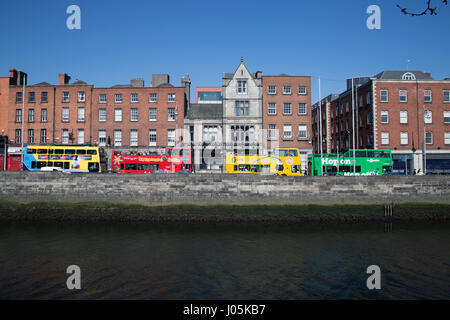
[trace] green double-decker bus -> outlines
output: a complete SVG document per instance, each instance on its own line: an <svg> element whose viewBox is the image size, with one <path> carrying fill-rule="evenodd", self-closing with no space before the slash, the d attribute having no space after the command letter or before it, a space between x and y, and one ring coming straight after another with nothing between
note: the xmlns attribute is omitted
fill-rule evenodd
<svg viewBox="0 0 450 320"><path fill-rule="evenodd" d="M334 176L338 175L345 176L358 176L381 175L391 174L393 165L391 150L389 149L355 149L355 158L353 155L353 148L341 154L323 154L323 156L316 154L310 155L308 161L310 168L309 170L313 176Z"/></svg>

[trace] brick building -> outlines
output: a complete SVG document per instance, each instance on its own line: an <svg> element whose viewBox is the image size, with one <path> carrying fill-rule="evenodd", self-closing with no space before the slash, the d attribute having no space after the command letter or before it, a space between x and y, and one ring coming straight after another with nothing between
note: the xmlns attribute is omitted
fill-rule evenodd
<svg viewBox="0 0 450 320"><path fill-rule="evenodd" d="M183 123L184 115L189 105L190 82L189 75L181 80L181 87L175 87L169 83L169 75L154 74L150 87L144 87L144 79L132 79L130 85L118 85L108 88L97 88L80 80L70 83L70 76L64 73L59 74L57 86L44 82L27 86L24 98L20 81L20 73L12 68L9 79L8 90L4 89L6 80L1 79L0 114L7 112L7 126L1 121L2 128L6 128L11 143L21 143L23 138L25 144L37 143L42 144L62 143L67 144L87 144L116 147L139 147L157 150L183 141ZM4 91L8 92L8 104L4 105ZM23 99L25 99L25 111L22 115ZM22 133L22 116L24 121L24 133Z"/></svg>
<svg viewBox="0 0 450 320"><path fill-rule="evenodd" d="M340 94L331 95L322 100L322 110L323 148L324 152L339 152L353 147L353 127L355 138L355 147L360 148L391 149L393 154L394 166L394 172L411 174L416 170L423 170L426 162L426 172L431 173L450 173L450 79L438 80L432 79L431 74L418 71L384 71L373 77L355 78L353 82L354 112L355 126L352 125L352 83L350 78L347 82L347 90ZM319 102L313 106L313 130L314 152L320 152L319 131Z"/></svg>
<svg viewBox="0 0 450 320"><path fill-rule="evenodd" d="M308 154L312 154L311 119L311 78L308 76L290 76L286 75L272 76L262 76L263 126L267 141L267 148L282 147L300 148L302 168L306 169Z"/></svg>

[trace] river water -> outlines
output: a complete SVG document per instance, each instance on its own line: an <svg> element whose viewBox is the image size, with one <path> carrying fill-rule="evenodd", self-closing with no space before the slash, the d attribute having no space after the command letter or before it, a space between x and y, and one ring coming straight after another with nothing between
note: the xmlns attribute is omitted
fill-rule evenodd
<svg viewBox="0 0 450 320"><path fill-rule="evenodd" d="M87 223L73 224L51 223L2 223L0 225L0 299L450 299L450 224L414 223L396 223L389 225L381 223L342 225L326 224L320 225L188 224L129 224ZM69 290L66 286L68 265L78 265L81 270L81 290ZM365 272L369 265L379 265L381 272L381 290L369 290L365 283L370 275Z"/></svg>

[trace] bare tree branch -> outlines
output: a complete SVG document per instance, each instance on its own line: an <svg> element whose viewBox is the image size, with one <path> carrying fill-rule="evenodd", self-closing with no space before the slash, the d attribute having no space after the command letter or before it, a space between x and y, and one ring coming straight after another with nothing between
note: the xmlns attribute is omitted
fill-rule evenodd
<svg viewBox="0 0 450 320"><path fill-rule="evenodd" d="M431 4L431 0L427 0L427 6L422 12L418 12L412 13L414 12L409 12L407 8L403 7L403 9L399 4L395 5L400 9L403 14L413 16L419 16L426 15L428 12L430 16L431 15L437 15L436 7L433 8ZM448 0L442 0L445 5L449 4L448 3Z"/></svg>

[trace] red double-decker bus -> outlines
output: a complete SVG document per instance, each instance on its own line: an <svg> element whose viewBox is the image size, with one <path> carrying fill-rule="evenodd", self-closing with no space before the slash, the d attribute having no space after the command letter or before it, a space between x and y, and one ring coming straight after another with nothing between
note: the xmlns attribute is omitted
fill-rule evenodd
<svg viewBox="0 0 450 320"><path fill-rule="evenodd" d="M111 169L113 172L128 173L175 173L179 172L192 173L192 167L191 152L189 148L175 148L166 148L166 155L156 155L134 154L125 154L115 151L112 152L112 158Z"/></svg>

